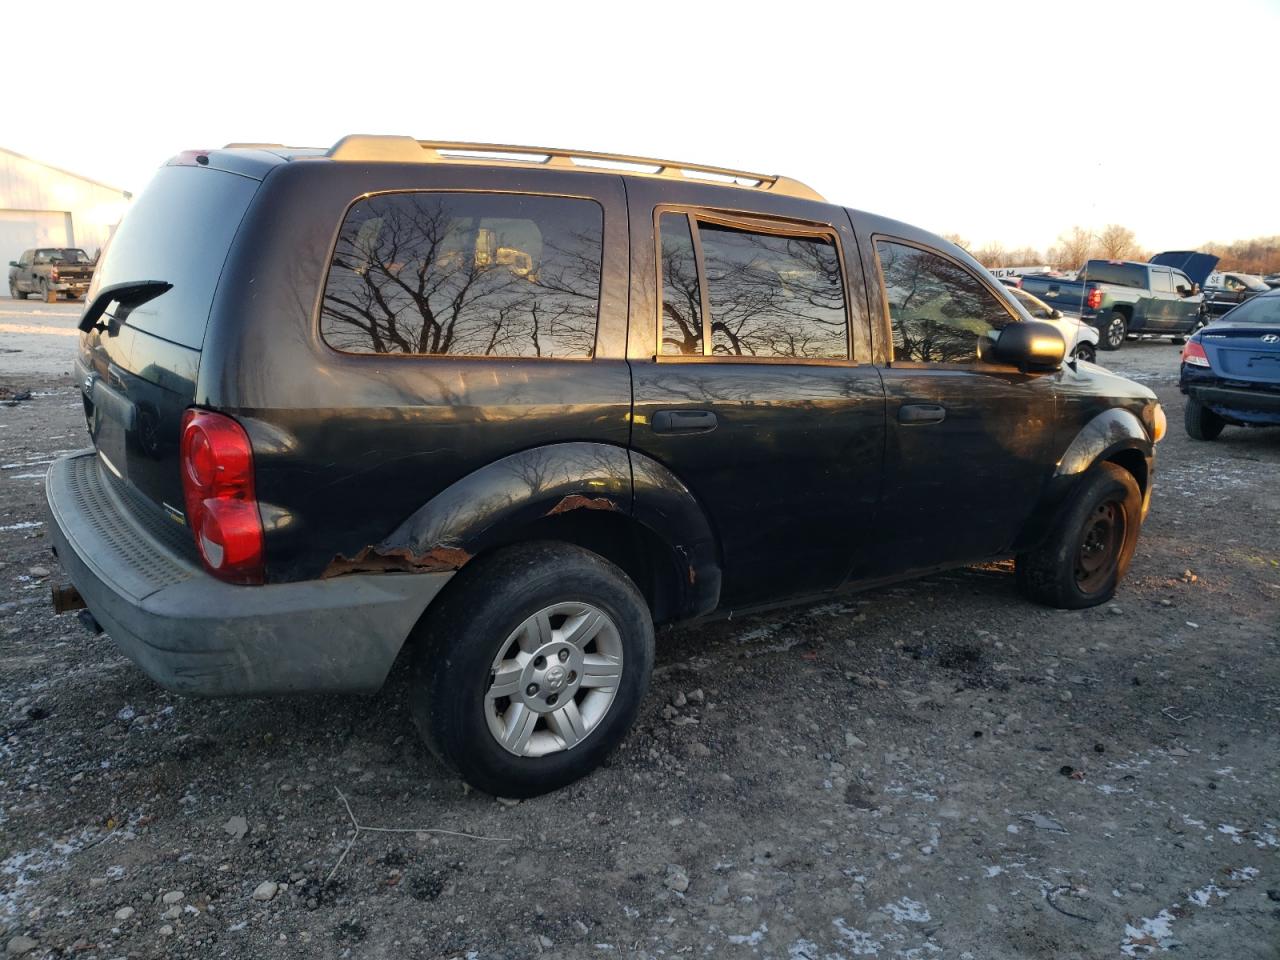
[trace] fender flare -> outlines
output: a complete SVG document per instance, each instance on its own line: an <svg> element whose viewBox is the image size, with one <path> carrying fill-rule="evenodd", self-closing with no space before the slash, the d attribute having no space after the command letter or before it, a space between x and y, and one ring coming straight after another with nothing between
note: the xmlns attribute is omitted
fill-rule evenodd
<svg viewBox="0 0 1280 960"><path fill-rule="evenodd" d="M1113 407L1098 414L1081 429L1059 460L1053 476L1055 485L1062 478L1071 478L1083 473L1095 463L1108 458L1120 450L1137 449L1149 461L1154 455L1154 446L1142 423L1134 413L1121 407Z"/></svg>
<svg viewBox="0 0 1280 960"><path fill-rule="evenodd" d="M1019 552L1037 544L1047 536L1057 518L1061 504L1070 496L1080 477L1098 462L1115 459L1120 454L1132 451L1144 461L1146 479L1142 486L1143 517L1149 505L1154 458L1154 445L1138 416L1128 409L1114 406L1098 414L1081 429L1058 460L1057 465L1036 508L1014 546L1014 551Z"/></svg>
<svg viewBox="0 0 1280 960"><path fill-rule="evenodd" d="M389 536L349 557L339 554L324 568L323 577L360 572L391 571L436 572L458 570L479 553L509 537L511 532L545 518L580 510L612 511L636 520L670 548L677 565L672 572L678 587L671 603L676 617L685 618L709 612L718 604L720 585L718 546L700 504L686 486L660 463L620 446L594 442L569 442L529 448L495 461L454 482L406 518Z"/></svg>

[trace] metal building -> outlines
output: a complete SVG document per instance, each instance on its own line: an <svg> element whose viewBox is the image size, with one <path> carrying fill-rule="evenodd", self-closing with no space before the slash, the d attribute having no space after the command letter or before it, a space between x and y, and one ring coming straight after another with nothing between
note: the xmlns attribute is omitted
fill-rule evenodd
<svg viewBox="0 0 1280 960"><path fill-rule="evenodd" d="M131 193L37 161L0 146L0 265L16 260L25 249L42 246L79 247L94 256L104 245L126 210L131 198Z"/></svg>

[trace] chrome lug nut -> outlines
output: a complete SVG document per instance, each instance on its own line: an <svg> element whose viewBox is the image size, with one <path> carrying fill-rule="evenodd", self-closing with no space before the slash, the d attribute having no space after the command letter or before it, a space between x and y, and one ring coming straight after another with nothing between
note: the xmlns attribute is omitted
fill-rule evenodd
<svg viewBox="0 0 1280 960"><path fill-rule="evenodd" d="M539 688L536 683L532 683L527 686L526 690L526 694L531 697L537 695Z"/></svg>
<svg viewBox="0 0 1280 960"><path fill-rule="evenodd" d="M569 653L568 649L561 649L558 654L559 660L562 662L566 661L569 657Z"/></svg>

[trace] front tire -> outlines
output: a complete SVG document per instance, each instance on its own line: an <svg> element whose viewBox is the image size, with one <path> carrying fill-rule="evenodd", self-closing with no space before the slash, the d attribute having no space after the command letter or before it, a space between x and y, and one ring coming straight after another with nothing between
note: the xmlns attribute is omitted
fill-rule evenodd
<svg viewBox="0 0 1280 960"><path fill-rule="evenodd" d="M16 287L10 282L9 289L10 297L15 300L26 300L28 295L27 293L18 291Z"/></svg>
<svg viewBox="0 0 1280 960"><path fill-rule="evenodd" d="M1106 462L1095 465L1080 481L1080 487L1061 514L1047 540L1037 548L1016 556L1015 565L1018 589L1031 600L1060 609L1077 609L1094 606L1111 600L1133 557L1141 522L1142 496L1133 475L1118 465Z"/></svg>
<svg viewBox="0 0 1280 960"><path fill-rule="evenodd" d="M648 683L654 656L653 624L644 598L624 572L598 555L567 543L540 542L517 545L467 565L427 614L417 631L410 705L415 724L432 752L473 787L496 796L525 798L552 791L581 778L601 764L625 736L635 718Z"/></svg>
<svg viewBox="0 0 1280 960"><path fill-rule="evenodd" d="M1188 397L1184 412L1184 424L1186 432L1192 439L1203 441L1212 441L1217 439L1227 423L1219 416L1194 397Z"/></svg>
<svg viewBox="0 0 1280 960"><path fill-rule="evenodd" d="M1111 351L1118 350L1124 343L1128 332L1127 319L1123 314L1117 311L1112 311L1109 315L1101 330L1101 334L1099 346L1105 350Z"/></svg>
<svg viewBox="0 0 1280 960"><path fill-rule="evenodd" d="M1092 363L1096 362L1096 348L1092 343L1082 342L1076 348L1075 355L1077 359Z"/></svg>

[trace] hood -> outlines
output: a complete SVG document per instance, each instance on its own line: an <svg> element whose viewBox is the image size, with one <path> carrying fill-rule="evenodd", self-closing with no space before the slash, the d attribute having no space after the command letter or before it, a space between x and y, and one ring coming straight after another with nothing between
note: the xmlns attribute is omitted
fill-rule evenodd
<svg viewBox="0 0 1280 960"><path fill-rule="evenodd" d="M1221 259L1214 255L1191 251L1171 251L1160 253L1152 257L1149 262L1158 265L1169 266L1182 271L1195 283L1204 288L1207 279Z"/></svg>
<svg viewBox="0 0 1280 960"><path fill-rule="evenodd" d="M1088 385L1084 392L1088 395L1095 397L1107 397L1113 400L1135 400L1154 401L1158 398L1150 388L1093 363L1079 361L1074 368L1068 363L1063 366L1063 375L1066 382L1084 383Z"/></svg>

